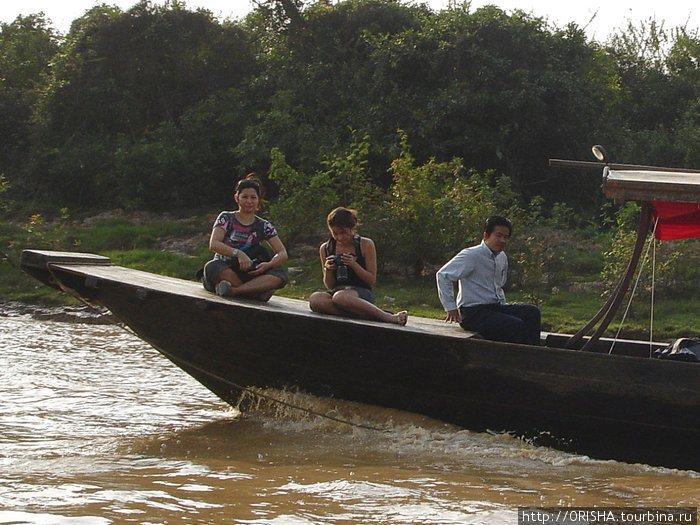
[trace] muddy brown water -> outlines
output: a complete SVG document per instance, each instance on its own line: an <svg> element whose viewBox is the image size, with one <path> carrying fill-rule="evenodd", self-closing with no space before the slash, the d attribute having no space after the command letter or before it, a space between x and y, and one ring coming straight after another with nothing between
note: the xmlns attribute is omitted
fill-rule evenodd
<svg viewBox="0 0 700 525"><path fill-rule="evenodd" d="M221 523L252 524L516 524L518 506L697 506L700 501L700 473L594 459L531 445L508 435L471 432L413 414L299 394L271 391L266 394L360 425L384 428L383 433L319 417L272 402L254 403L244 415L229 407L143 342L116 326L37 320L21 313L0 317L0 524Z"/></svg>

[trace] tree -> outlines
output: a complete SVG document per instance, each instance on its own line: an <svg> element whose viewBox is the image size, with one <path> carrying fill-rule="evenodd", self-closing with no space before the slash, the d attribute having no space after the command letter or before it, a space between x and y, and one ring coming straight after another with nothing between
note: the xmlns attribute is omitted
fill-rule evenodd
<svg viewBox="0 0 700 525"><path fill-rule="evenodd" d="M509 14L493 6L472 10L467 2L435 13L424 4L407 4L399 0L257 0L257 9L240 22L219 22L206 10L189 11L177 0L158 7L145 0L125 12L114 6L98 5L76 20L63 41L56 38L41 17L2 27L0 102L4 146L0 154L1 169L15 191L73 206L195 206L228 202L232 182L246 172L269 173L273 149L298 174L359 174L385 192L395 183L391 165L403 152L395 130L402 129L411 137L414 168L429 178L458 158L464 166L454 182L455 187L481 173L492 188L505 176L523 204L541 195L545 215L561 200L579 211L596 209L602 201L598 176L548 168L548 157L587 158L592 143L603 143L618 162L697 166L700 136L698 129L698 30L665 31L660 25L627 34L604 45L588 41L583 31L572 23L562 28L517 10ZM272 180L272 197L283 189ZM350 160L362 148L362 161Z"/></svg>
<svg viewBox="0 0 700 525"><path fill-rule="evenodd" d="M41 96L45 79L49 71L51 61L58 49L60 39L48 24L42 13L18 18L10 24L1 24L0 29L0 98L0 135L3 143L0 149L0 173L4 173L17 189L21 188L23 176L30 149L32 120L33 109Z"/></svg>
<svg viewBox="0 0 700 525"><path fill-rule="evenodd" d="M312 172L318 168L320 159L342 154L353 139L351 130L359 130L373 137L373 150L369 155L367 168L369 176L376 181L389 182L386 172L391 156L395 153L394 142L397 124L403 123L388 117L389 101L377 98L371 90L372 83L388 80L382 71L377 71L372 56L375 36L394 34L420 25L420 17L428 13L427 9L404 6L394 0L349 0L333 6L321 1L305 9L303 28L291 24L271 35L275 24L254 17L256 40L261 46L258 53L263 70L251 93L251 100L258 108L258 118L247 126L244 139L236 151L252 165L259 165L274 146L280 148L290 164L303 171ZM265 10L261 16L270 17L270 10Z"/></svg>
<svg viewBox="0 0 700 525"><path fill-rule="evenodd" d="M238 85L253 72L253 65L244 33L233 26L220 26L207 11L188 12L177 1L160 8L143 1L124 14L116 8L99 6L88 11L84 17L74 23L56 65L45 108L52 131L64 135L68 129L101 134L126 133L136 136L156 127L163 121L177 122L188 107L222 89Z"/></svg>
<svg viewBox="0 0 700 525"><path fill-rule="evenodd" d="M618 151L615 161L666 166L697 167L697 112L693 110L700 98L700 69L698 63L700 44L697 29L691 32L681 28L667 30L661 22L651 19L636 25L630 22L625 31L614 35L609 44L608 51L614 58L619 84L619 97L612 110L620 131L614 137L613 146L608 151Z"/></svg>
<svg viewBox="0 0 700 525"><path fill-rule="evenodd" d="M241 85L254 71L255 64L245 32L233 25L217 23L208 11L190 12L175 1L158 8L145 1L126 12L104 5L93 8L73 24L54 66L46 97L40 107L41 137L35 157L34 176L58 186L60 197L73 201L79 197L78 205L113 205L121 203L119 194L113 191L124 174L115 161L134 155L141 158L146 150L159 156L139 165L155 168L139 173L140 185L147 191L160 191L166 183L187 195L191 185L170 176L188 169L181 163L188 158L183 155L162 165L163 152L181 148L178 125L192 107L223 90ZM142 202L163 202L155 195L143 196ZM132 195L125 195L123 201L138 202ZM175 173L169 172L173 161L179 169ZM157 179L149 184L149 176ZM154 145L153 140L166 142Z"/></svg>

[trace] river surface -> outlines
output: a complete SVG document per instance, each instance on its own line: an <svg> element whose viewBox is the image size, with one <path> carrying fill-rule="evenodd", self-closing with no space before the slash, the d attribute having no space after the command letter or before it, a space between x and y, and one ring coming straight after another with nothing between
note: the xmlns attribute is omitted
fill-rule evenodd
<svg viewBox="0 0 700 525"><path fill-rule="evenodd" d="M517 507L564 506L698 506L700 499L700 473L616 462L600 461L528 444L510 436L470 432L412 414L303 395L272 391L267 394L356 424L386 429L382 432L322 418L273 402L259 403L243 414L228 406L146 344L117 326L41 321L19 314L0 317L0 524L152 524L179 523L292 524L517 524Z"/></svg>

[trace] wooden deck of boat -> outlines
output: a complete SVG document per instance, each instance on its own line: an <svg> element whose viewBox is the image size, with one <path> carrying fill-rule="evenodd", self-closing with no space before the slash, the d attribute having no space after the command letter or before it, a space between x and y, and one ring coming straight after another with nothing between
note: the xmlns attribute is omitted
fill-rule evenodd
<svg viewBox="0 0 700 525"><path fill-rule="evenodd" d="M329 316L312 312L309 308L307 301L274 296L266 303L250 300L220 297L205 290L200 283L123 267L112 265L109 258L93 254L81 253L40 251L24 252L22 264L45 269L49 264L51 268L125 284L130 286L188 297L193 300L215 302L246 308L273 310L299 316L324 318L338 322L376 325L387 329L406 330L424 334L461 339L467 339L480 336L464 330L457 324L446 323L442 320L411 316L409 311L409 319L406 327L391 324L337 316Z"/></svg>

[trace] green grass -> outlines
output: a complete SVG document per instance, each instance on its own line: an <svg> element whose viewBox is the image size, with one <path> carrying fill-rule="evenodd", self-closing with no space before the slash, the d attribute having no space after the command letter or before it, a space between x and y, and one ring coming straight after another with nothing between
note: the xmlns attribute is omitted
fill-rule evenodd
<svg viewBox="0 0 700 525"><path fill-rule="evenodd" d="M196 222L159 222L143 224L131 224L123 219L111 219L109 220L101 221L88 228L70 228L65 230L65 241L69 241L74 246L100 252L111 250L118 250L122 251L144 249L151 247L157 240L164 237L173 236L193 235L202 231L201 226Z"/></svg>
<svg viewBox="0 0 700 525"><path fill-rule="evenodd" d="M563 292L547 297L540 306L542 312L543 330L561 333L570 333L578 331L600 308L605 300L597 293L593 292L581 293Z"/></svg>
<svg viewBox="0 0 700 525"><path fill-rule="evenodd" d="M113 264L173 277L190 280L194 280L196 271L201 268L206 259L195 257L186 257L171 253L140 248L134 250L119 252L121 251L106 251L101 254L111 258Z"/></svg>
<svg viewBox="0 0 700 525"><path fill-rule="evenodd" d="M3 258L0 262L0 296L7 301L17 301L32 304L54 305L67 304L75 304L75 300L56 290L41 283L20 270L17 266L14 259Z"/></svg>
<svg viewBox="0 0 700 525"><path fill-rule="evenodd" d="M599 274L603 267L604 259L601 250L595 250L588 251L577 249L579 250L565 248L561 250L563 258L566 262L568 271L576 274L583 275Z"/></svg>

